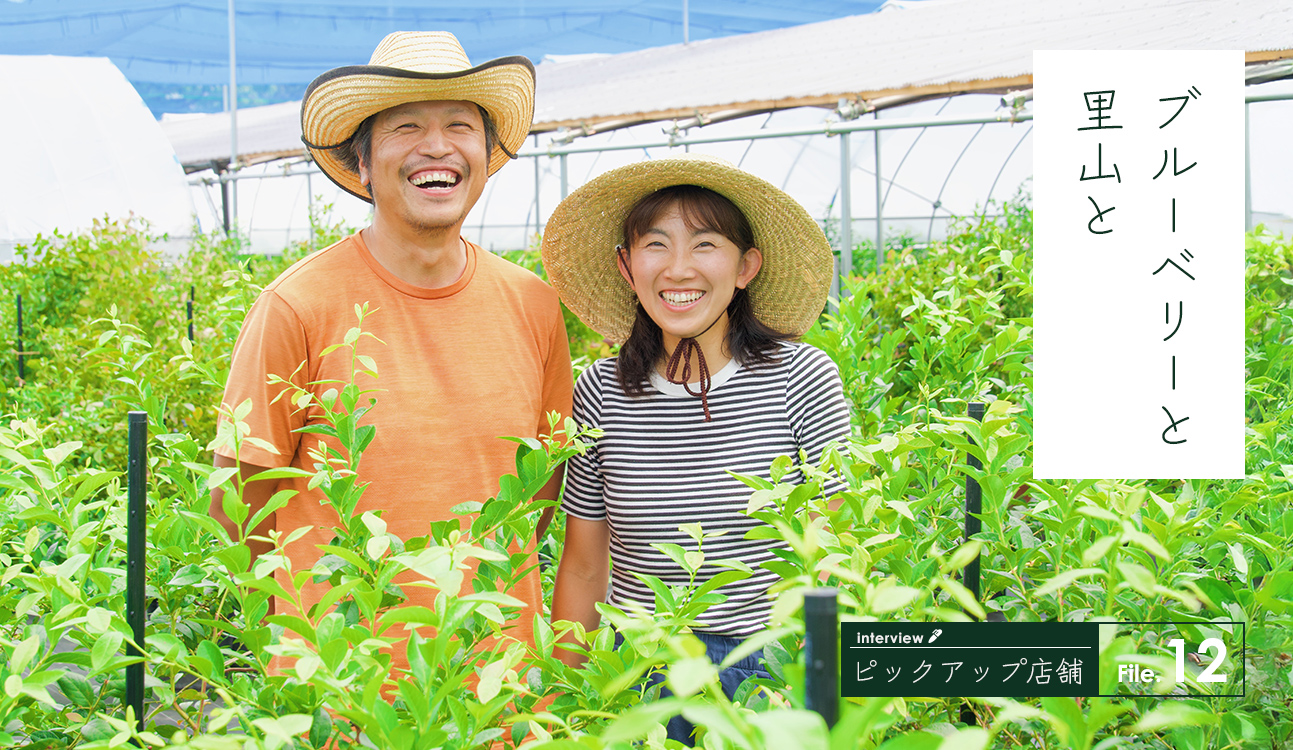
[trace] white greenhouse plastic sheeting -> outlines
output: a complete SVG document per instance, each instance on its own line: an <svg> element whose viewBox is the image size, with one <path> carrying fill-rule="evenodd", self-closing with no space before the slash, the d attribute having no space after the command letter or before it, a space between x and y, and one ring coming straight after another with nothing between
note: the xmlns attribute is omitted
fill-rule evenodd
<svg viewBox="0 0 1293 750"><path fill-rule="evenodd" d="M998 201L1012 197L1031 173L1030 122L886 131L881 135L885 230L890 236L904 232L923 244L927 238L942 239L950 214L966 215L980 209L989 198ZM359 227L368 222L369 205L337 189L325 175L282 177L283 161L248 167L242 175L266 174L266 179L239 179L238 193L239 221L255 252L271 253L308 235L308 203L332 204L331 218ZM816 135L698 145L690 150L720 156L786 190L820 222L838 222L839 138ZM463 236L491 250L513 250L534 244L535 158L524 157L510 163L490 178L483 194L465 222ZM851 138L853 242L875 238L874 142L872 133L853 133ZM690 135L706 137L821 126L827 113L818 108L802 108L725 122L690 131ZM605 171L628 163L684 152L681 148L633 148L567 156L568 189L572 190ZM881 119L988 114L998 107L1000 96L970 95L886 110ZM545 222L561 199L559 159L539 156L539 221ZM657 122L577 140L579 148L662 141L662 124ZM220 187L216 184L194 188L202 228L214 230L221 222ZM533 148L533 136L525 147Z"/></svg>
<svg viewBox="0 0 1293 750"><path fill-rule="evenodd" d="M1032 171L1031 122L887 130L880 136L886 237L907 233L919 243L943 237L948 217L980 211L989 199L999 201L1013 197ZM282 177L285 164L298 171L312 166L295 160L261 164L242 171L245 176L263 174L265 179L239 179L239 221L255 252L272 253L309 235L309 203L332 204L331 218L359 228L368 222L370 206L336 188L324 175ZM839 138L817 135L691 146L691 150L720 156L788 191L818 220L838 221ZM1293 111L1293 100L1260 102L1249 105L1253 221L1293 235L1293 142L1286 136ZM532 245L534 234L535 158L520 158L495 174L464 225L465 237L498 251ZM863 132L850 135L853 243L871 240L875 237L874 134ZM687 135L702 137L821 126L827 114L818 108L799 108L691 129ZM571 154L567 158L567 185L570 192L608 169L647 158L659 158L684 149L635 148L626 150ZM884 110L883 120L985 115L999 111L999 96L967 95ZM652 123L578 139L574 147L614 146L663 141L666 123ZM560 200L560 161L554 157L539 156L539 219L544 223ZM221 223L220 188L216 185L193 188L202 228L214 231ZM1247 87L1255 94L1293 94L1293 80ZM525 150L534 150L534 137L528 139Z"/></svg>
<svg viewBox="0 0 1293 750"><path fill-rule="evenodd" d="M147 220L156 233L189 234L193 220L193 204L185 175L167 138L132 86L107 58L0 55L0 101L4 102L5 116L0 119L0 140L8 144L4 181L0 181L0 263L12 260L15 246L29 243L39 234L49 236L56 228L65 234L90 227L97 218L123 219L132 214Z"/></svg>
<svg viewBox="0 0 1293 750"><path fill-rule="evenodd" d="M1286 0L1072 0L1041 2L1034 0L910 0L886 4L879 12L767 31L625 53L598 59L545 66L537 81L535 130L628 120L655 120L727 111L754 111L803 105L833 105L840 99L884 102L889 97L935 96L1031 86L1033 49L1244 49L1252 61L1286 58L1293 47L1293 6Z"/></svg>

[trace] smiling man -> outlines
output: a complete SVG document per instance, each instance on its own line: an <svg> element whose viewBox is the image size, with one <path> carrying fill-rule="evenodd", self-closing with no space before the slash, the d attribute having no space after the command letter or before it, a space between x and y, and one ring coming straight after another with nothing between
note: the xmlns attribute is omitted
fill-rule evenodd
<svg viewBox="0 0 1293 750"><path fill-rule="evenodd" d="M381 511L389 532L405 539L429 534L429 522L451 518L454 505L495 495L500 475L514 470L515 445L502 436L537 437L547 428L546 412L570 413L571 371L566 333L555 292L533 274L461 238L461 227L492 174L511 159L528 134L533 112L534 70L527 58L509 57L472 67L455 37L445 32L399 32L382 40L369 65L341 67L323 74L310 85L302 105L302 138L320 168L343 189L374 205L371 226L300 261L267 286L248 315L234 349L223 405L230 410L250 399L249 434L260 440L217 449L216 466L240 465L245 498L254 508L263 506L278 489L298 492L256 531L312 529L288 548L294 571L309 569L320 557L318 546L330 542L337 515L303 479L254 480L267 467L315 468L309 453L321 436L299 430L321 421L317 409L298 410L267 377L275 374L319 396L351 379L351 362L346 349L323 354L357 324L355 306L367 303L370 313L362 326L378 338L360 338L356 350L375 365L377 380L361 373L358 386L373 390L378 403L362 420L378 428L360 463L358 482L368 484L358 510ZM537 569L513 595L527 602L514 635L527 640L540 600ZM434 590L406 586L412 604L432 606ZM211 512L232 534L237 530L214 496ZM555 478L539 496L554 499L561 479ZM306 605L322 596L322 587L308 584ZM396 648L395 664L404 665L403 649ZM279 581L287 587L291 579L280 569Z"/></svg>

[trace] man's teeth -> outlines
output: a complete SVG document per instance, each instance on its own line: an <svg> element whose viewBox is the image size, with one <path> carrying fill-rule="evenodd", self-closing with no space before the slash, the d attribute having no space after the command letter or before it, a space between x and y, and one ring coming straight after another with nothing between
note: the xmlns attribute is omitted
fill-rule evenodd
<svg viewBox="0 0 1293 750"><path fill-rule="evenodd" d="M674 305L685 305L700 299L705 293L697 290L693 292L661 292L661 297L667 302Z"/></svg>
<svg viewBox="0 0 1293 750"><path fill-rule="evenodd" d="M431 171L416 176L410 181L416 186L434 186L443 185L452 186L456 184L459 178L455 173L448 171Z"/></svg>

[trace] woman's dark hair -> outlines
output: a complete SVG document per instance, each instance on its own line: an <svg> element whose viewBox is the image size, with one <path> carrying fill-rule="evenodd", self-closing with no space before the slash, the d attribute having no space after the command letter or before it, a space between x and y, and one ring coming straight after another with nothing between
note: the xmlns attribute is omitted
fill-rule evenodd
<svg viewBox="0 0 1293 750"><path fill-rule="evenodd" d="M717 232L735 244L742 254L754 246L753 229L743 213L729 199L714 191L694 185L676 185L660 189L640 200L624 219L623 231L626 265L629 249L670 208L677 207L688 229ZM726 351L743 365L758 366L774 363L778 342L794 337L769 328L755 317L747 289L737 289L727 308L729 323L725 344ZM665 357L661 328L650 318L639 301L632 331L618 353L616 372L621 387L630 395L644 395L647 391L650 373Z"/></svg>

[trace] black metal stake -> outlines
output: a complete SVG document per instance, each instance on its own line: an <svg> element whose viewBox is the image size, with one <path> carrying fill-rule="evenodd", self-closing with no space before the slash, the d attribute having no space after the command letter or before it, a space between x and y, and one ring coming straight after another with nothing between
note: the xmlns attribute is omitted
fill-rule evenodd
<svg viewBox="0 0 1293 750"><path fill-rule="evenodd" d="M23 335L23 313L22 294L16 295L17 342L17 373L20 386L25 379L24 350L22 339Z"/></svg>
<svg viewBox="0 0 1293 750"><path fill-rule="evenodd" d="M805 707L816 712L823 717L828 727L833 727L838 719L839 699L838 620L837 591L832 588L817 588L806 593L804 598L805 636Z"/></svg>
<svg viewBox="0 0 1293 750"><path fill-rule="evenodd" d="M133 635L133 643L126 648L128 656L142 656L144 647L145 597L146 488L146 452L148 421L146 411L131 411L128 415L128 459L127 578L126 582L127 620ZM126 667L126 706L133 706L139 731L144 730L144 665L142 661Z"/></svg>
<svg viewBox="0 0 1293 750"><path fill-rule="evenodd" d="M981 501L981 489L977 481L972 476L966 476L965 525L965 541L969 540L981 530L981 521L978 515L982 512ZM964 568L964 583L977 601L980 597L980 561L977 554ZM981 423L985 412L985 405L980 402L973 402L968 405L968 415ZM982 468L982 462L972 454L967 454L967 464L977 470Z"/></svg>
<svg viewBox="0 0 1293 750"><path fill-rule="evenodd" d="M965 527L965 540L967 541L981 530L981 521L978 517L982 510L981 487L973 477L966 475ZM976 601L980 601L980 558L977 554L964 568L963 582ZM962 702L959 711L959 719L970 727L979 723L978 718L969 702ZM970 402L968 406L967 415L981 423L985 413L985 404L981 402ZM967 454L967 463L971 468L982 469L982 462L972 454ZM1004 621L1004 616L998 612L991 612L986 614L989 621Z"/></svg>
<svg viewBox="0 0 1293 750"><path fill-rule="evenodd" d="M191 285L190 290L189 298L186 305L187 311L187 331L190 342L194 341L194 328L193 315L195 296L195 287Z"/></svg>

